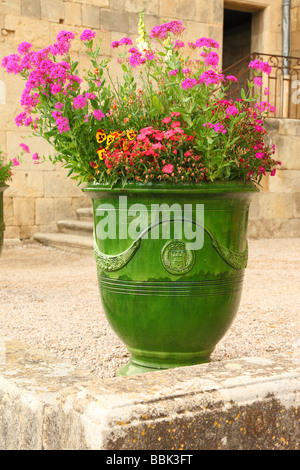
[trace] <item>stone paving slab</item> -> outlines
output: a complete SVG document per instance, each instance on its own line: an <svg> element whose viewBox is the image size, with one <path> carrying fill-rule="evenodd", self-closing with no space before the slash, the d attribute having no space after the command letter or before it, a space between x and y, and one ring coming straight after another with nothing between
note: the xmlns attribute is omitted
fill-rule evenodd
<svg viewBox="0 0 300 470"><path fill-rule="evenodd" d="M0 339L0 450L157 450L182 451L191 450L299 450L300 434L300 363L296 356L249 357L121 378L100 379L90 372L79 370L74 366L46 355L39 350L4 337Z"/></svg>

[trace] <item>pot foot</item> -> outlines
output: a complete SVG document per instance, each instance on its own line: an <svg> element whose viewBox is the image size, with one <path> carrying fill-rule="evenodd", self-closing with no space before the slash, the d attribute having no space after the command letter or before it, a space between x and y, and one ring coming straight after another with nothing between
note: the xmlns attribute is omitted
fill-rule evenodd
<svg viewBox="0 0 300 470"><path fill-rule="evenodd" d="M116 373L116 377L121 377L134 375L157 371L161 370L165 370L162 368L163 369L156 368L152 368L136 364L130 360L127 364L119 369Z"/></svg>

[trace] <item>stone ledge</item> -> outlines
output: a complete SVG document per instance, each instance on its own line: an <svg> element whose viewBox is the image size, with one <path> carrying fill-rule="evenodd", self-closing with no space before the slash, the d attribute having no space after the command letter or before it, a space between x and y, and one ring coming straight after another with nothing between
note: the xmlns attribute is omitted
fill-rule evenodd
<svg viewBox="0 0 300 470"><path fill-rule="evenodd" d="M298 450L300 438L299 424L300 408L300 368L298 355L289 356L250 357L152 373L124 378L99 379L92 373L78 370L73 366L50 357L26 345L12 341L7 338L1 338L0 345L0 449L26 450L176 450Z"/></svg>

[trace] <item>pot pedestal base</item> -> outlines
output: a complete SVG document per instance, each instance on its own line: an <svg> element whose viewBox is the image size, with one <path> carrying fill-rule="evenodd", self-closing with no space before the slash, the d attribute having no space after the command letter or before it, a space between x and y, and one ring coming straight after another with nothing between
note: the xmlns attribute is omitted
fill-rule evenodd
<svg viewBox="0 0 300 470"><path fill-rule="evenodd" d="M204 357L197 361L191 361L191 363L183 364L179 364L171 366L171 365L164 367L148 367L144 365L136 363L130 358L129 362L119 369L116 373L116 377L120 377L129 376L146 373L151 372L166 370L170 369L175 368L206 363L210 362L210 355L204 358Z"/></svg>
<svg viewBox="0 0 300 470"><path fill-rule="evenodd" d="M116 372L116 376L119 377L128 376L146 373L148 372L152 372L160 370L165 370L163 369L146 367L138 364L135 364L133 361L129 360L129 362L122 367Z"/></svg>

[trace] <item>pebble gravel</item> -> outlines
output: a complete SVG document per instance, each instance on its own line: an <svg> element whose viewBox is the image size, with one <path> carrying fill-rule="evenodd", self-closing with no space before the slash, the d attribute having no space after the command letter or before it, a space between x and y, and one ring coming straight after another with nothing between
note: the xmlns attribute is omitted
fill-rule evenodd
<svg viewBox="0 0 300 470"><path fill-rule="evenodd" d="M51 355L94 373L101 378L114 377L118 368L128 362L129 354L126 348L112 330L106 319L101 304L97 281L96 265L92 254L82 254L59 250L33 242L23 242L17 245L4 245L0 261L0 337L5 337L40 348ZM250 356L260 356L289 355L297 362L300 356L300 238L295 239L279 239L249 240L249 260L245 275L242 297L238 313L230 329L216 347L211 357L212 362Z"/></svg>

